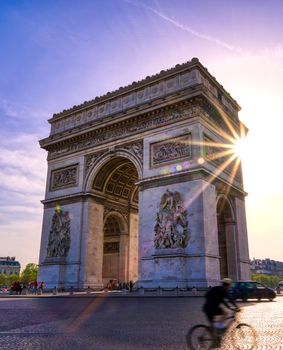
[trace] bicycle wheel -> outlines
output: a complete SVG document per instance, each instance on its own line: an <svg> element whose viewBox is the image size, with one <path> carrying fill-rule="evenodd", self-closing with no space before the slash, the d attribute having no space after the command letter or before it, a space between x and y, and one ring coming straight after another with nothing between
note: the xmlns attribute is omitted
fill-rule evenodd
<svg viewBox="0 0 283 350"><path fill-rule="evenodd" d="M242 350L253 350L256 345L256 333L253 327L249 325L244 323L239 323L233 330L231 334L231 339L235 349Z"/></svg>
<svg viewBox="0 0 283 350"><path fill-rule="evenodd" d="M205 325L196 325L189 330L186 336L186 340L188 348L191 350L201 350L210 349L211 346L215 340L212 338L209 327Z"/></svg>

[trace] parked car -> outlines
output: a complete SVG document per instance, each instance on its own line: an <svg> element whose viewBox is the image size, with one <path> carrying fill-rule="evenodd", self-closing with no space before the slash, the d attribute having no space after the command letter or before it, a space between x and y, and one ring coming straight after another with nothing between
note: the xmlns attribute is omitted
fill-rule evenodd
<svg viewBox="0 0 283 350"><path fill-rule="evenodd" d="M249 299L256 299L260 300L263 299L267 299L271 301L275 298L276 298L276 294L274 290L254 281L239 281L241 282L236 282L232 284L232 286L230 290L230 294L233 299L241 299L245 301Z"/></svg>

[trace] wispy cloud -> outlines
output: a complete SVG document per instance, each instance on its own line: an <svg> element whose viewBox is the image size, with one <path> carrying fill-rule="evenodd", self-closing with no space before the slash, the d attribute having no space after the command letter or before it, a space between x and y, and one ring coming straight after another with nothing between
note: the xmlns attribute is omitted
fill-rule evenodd
<svg viewBox="0 0 283 350"><path fill-rule="evenodd" d="M0 214L1 220L0 229L4 223L7 225L15 220L25 219L28 213L32 216L38 216L41 206L40 201L44 196L46 168L45 154L40 150L36 135L32 134L16 133L12 134L1 132L0 135L0 176L1 180L0 187L1 196L0 197Z"/></svg>
<svg viewBox="0 0 283 350"><path fill-rule="evenodd" d="M123 1L139 7L141 7L153 13L167 22L180 29L196 37L216 44L219 46L231 51L235 52L240 53L243 51L241 47L234 46L218 38L209 35L205 33L201 33L196 30L193 28L183 24L180 22L173 19L169 17L163 13L139 1L125 0L123 0Z"/></svg>
<svg viewBox="0 0 283 350"><path fill-rule="evenodd" d="M6 98L0 96L0 111L5 115L8 117L19 119L26 119L27 117L30 119L34 119L47 120L50 116L51 113L49 111L42 109L36 109L26 104L21 103L17 103Z"/></svg>

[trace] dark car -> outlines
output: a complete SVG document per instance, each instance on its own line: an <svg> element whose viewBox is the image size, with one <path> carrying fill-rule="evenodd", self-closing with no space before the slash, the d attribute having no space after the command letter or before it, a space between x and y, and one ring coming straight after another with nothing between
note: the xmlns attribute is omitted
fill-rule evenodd
<svg viewBox="0 0 283 350"><path fill-rule="evenodd" d="M236 300L237 299L241 299L245 301L249 299L256 299L260 300L263 299L267 299L271 301L276 297L276 294L274 290L263 285L257 282L251 281L240 281L242 282L237 282L233 283L231 288L229 292L230 292L231 297Z"/></svg>

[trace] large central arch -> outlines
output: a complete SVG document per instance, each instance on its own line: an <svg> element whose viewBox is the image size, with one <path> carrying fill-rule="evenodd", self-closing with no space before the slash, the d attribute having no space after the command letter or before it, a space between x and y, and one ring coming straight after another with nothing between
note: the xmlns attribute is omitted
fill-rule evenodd
<svg viewBox="0 0 283 350"><path fill-rule="evenodd" d="M93 166L90 191L92 195L92 202L95 203L94 208L89 212L90 218L90 223L92 217L103 223L97 233L102 244L102 250L96 254L101 256L98 264L96 259L92 259L93 253L96 247L93 247L93 251L89 251L89 260L88 264L95 264L90 271L86 271L85 280L90 284L94 284L91 277L94 272L101 283L105 285L111 280L116 280L123 283L132 280L137 280L138 276L138 195L138 187L136 183L139 177L138 171L133 161L129 159L128 155L124 156L118 155L114 157L112 153L111 157L105 156L104 159L97 160L97 164ZM100 215L98 215L95 206L101 206Z"/></svg>

